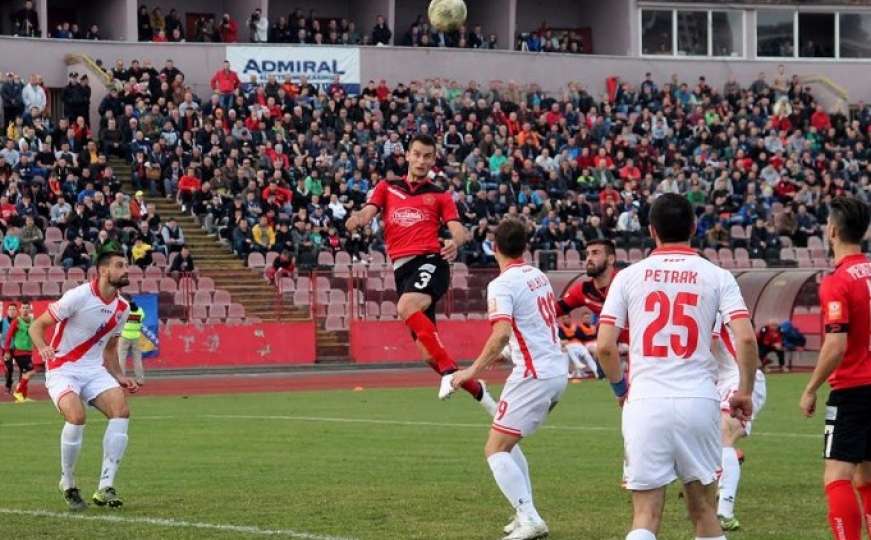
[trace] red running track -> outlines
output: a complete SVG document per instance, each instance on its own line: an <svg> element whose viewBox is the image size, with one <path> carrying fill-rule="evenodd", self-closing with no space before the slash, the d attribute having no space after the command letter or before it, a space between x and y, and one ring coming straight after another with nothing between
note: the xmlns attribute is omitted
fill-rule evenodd
<svg viewBox="0 0 871 540"><path fill-rule="evenodd" d="M378 388L395 388L432 387L434 393L438 388L439 378L433 371L418 369L370 370L312 373L239 375L221 376L175 377L165 377L148 379L138 395L143 396L166 396L302 391L333 390L348 390ZM507 370L492 370L485 375L484 380L489 383L503 383L508 374ZM32 384L30 394L33 399L48 399L44 386L40 384Z"/></svg>

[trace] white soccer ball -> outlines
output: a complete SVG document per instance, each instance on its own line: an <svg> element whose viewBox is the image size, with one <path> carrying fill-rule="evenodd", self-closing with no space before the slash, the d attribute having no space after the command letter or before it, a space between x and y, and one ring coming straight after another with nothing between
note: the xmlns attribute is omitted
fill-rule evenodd
<svg viewBox="0 0 871 540"><path fill-rule="evenodd" d="M455 30L465 23L467 16L467 8L464 0L432 0L429 5L428 12L428 17L432 26L438 30L443 31L450 31Z"/></svg>

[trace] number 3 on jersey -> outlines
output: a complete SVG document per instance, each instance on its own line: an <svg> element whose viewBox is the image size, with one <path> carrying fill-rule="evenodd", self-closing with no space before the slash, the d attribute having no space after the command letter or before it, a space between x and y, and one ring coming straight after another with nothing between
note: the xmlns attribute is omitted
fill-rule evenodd
<svg viewBox="0 0 871 540"><path fill-rule="evenodd" d="M669 335L669 345L675 356L685 359L689 358L695 353L698 343L699 329L695 320L684 312L687 306L696 306L698 302L698 294L682 292L677 294L672 305L668 296L662 291L656 291L649 294L644 300L644 308L646 312L657 312L656 317L643 333L643 353L645 357L664 358L668 355L669 346L653 344L654 338L668 325L685 328L687 332L686 344L681 342L681 336L673 333Z"/></svg>

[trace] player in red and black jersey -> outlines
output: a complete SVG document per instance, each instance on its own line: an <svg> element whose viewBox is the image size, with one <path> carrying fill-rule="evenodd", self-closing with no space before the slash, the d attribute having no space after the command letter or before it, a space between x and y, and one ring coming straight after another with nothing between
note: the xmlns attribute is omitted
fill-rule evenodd
<svg viewBox="0 0 871 540"><path fill-rule="evenodd" d="M815 412L817 391L826 379L832 389L826 404L824 443L825 472L824 480L829 512L828 517L834 538L838 540L860 540L863 513L871 533L871 473L871 263L861 251L861 243L871 221L871 212L866 204L855 198L837 197L832 200L826 231L836 261L836 269L822 280L819 293L825 328L825 336L816 368L801 397L800 404L803 413L810 418ZM857 504L856 491L860 494L861 505Z"/></svg>
<svg viewBox="0 0 871 540"><path fill-rule="evenodd" d="M458 369L456 363L443 346L435 325L436 303L448 290L450 283L450 261L455 259L459 248L467 239L468 233L460 221L456 206L449 193L431 182L430 171L435 163L436 143L430 136L421 134L412 138L406 156L409 166L407 177L394 180L383 180L374 187L364 208L350 217L345 224L349 232L368 223L380 212L384 223L384 234L389 257L393 265L397 289L400 295L397 307L398 314L406 323L428 363L442 378L439 395L442 400L452 393L451 374ZM481 381L471 379L462 386L493 415L496 411L496 404ZM440 240L441 226L447 226L452 239Z"/></svg>
<svg viewBox="0 0 871 540"><path fill-rule="evenodd" d="M593 240L586 244L586 278L577 279L568 289L557 303L557 316L567 315L577 308L586 307L598 317L605 300L610 284L617 271L616 266L616 251L614 243L609 240Z"/></svg>

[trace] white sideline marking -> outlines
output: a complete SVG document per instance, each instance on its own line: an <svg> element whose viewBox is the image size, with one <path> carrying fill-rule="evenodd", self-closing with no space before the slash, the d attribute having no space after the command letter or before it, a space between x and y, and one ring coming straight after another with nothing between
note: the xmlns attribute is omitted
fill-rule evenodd
<svg viewBox="0 0 871 540"><path fill-rule="evenodd" d="M160 518L107 515L98 516L56 512L41 510L29 510L6 508L0 508L0 514L6 514L61 519L65 520L96 521L114 523L133 523L166 527L214 530L266 536L281 536L305 540L353 540L351 538L320 535L285 529L263 529L258 527L194 522Z"/></svg>
<svg viewBox="0 0 871 540"><path fill-rule="evenodd" d="M483 423L456 423L376 419L329 417L300 416L263 415L200 415L204 418L225 419L279 420L344 423L354 423L388 425L470 428L482 429L488 426ZM569 431L619 431L619 427L546 425L539 428L546 430ZM782 432L754 432L753 435L770 437L793 438L819 438L819 435L813 434Z"/></svg>
<svg viewBox="0 0 871 540"><path fill-rule="evenodd" d="M57 421L36 422L9 423L0 422L0 428L9 427L16 427L47 426L60 426L63 419L59 416ZM135 420L160 420L175 419L175 416L134 416ZM99 421L105 419L101 416L95 418Z"/></svg>

